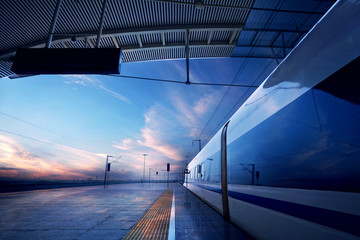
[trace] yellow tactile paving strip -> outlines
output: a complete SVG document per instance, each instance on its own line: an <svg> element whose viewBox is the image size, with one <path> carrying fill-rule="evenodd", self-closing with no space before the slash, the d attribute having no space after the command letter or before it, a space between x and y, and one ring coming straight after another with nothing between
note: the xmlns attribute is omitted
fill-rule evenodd
<svg viewBox="0 0 360 240"><path fill-rule="evenodd" d="M159 198L144 215L136 224L125 237L124 240L138 240L142 239L147 240L154 239L159 240L164 239L164 240L168 239L169 224L170 220L172 201L173 193L173 189L166 189L163 193Z"/></svg>

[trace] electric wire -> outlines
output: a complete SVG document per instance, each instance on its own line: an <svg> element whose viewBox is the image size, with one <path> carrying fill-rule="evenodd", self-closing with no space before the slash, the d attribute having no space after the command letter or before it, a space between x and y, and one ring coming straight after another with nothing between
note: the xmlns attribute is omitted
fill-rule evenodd
<svg viewBox="0 0 360 240"><path fill-rule="evenodd" d="M1 112L0 113L1 114L8 117L19 121L25 123L29 125L40 129L48 132L59 136L64 138L68 138L68 139L72 140L72 139L63 135L57 133L51 130L40 126L29 122L11 115Z"/></svg>
<svg viewBox="0 0 360 240"><path fill-rule="evenodd" d="M240 102L246 95L249 90L248 88L246 91L233 106L223 118L214 129L209 135L204 142L207 142L209 139L209 137L213 136L213 135L216 131L221 123L223 123L225 119L228 119L230 114L233 113L234 109L234 108L238 107L238 106ZM265 71L272 63L274 61L270 61L267 65L263 70L253 82L259 81L258 80Z"/></svg>
<svg viewBox="0 0 360 240"><path fill-rule="evenodd" d="M70 150L74 150L72 148L67 146L55 143L42 139L31 137L17 133L11 131L3 130L5 129L0 129L1 132L3 132L20 137L29 139L35 141L44 143L56 146L62 148Z"/></svg>
<svg viewBox="0 0 360 240"><path fill-rule="evenodd" d="M88 145L73 139L69 137L63 135L51 130L40 126L27 121L11 115L1 112L0 113L1 114L8 117L16 120L27 124L31 126L42 130L61 137L69 140L73 142L81 145L85 147L87 147L91 149L94 149L94 147Z"/></svg>

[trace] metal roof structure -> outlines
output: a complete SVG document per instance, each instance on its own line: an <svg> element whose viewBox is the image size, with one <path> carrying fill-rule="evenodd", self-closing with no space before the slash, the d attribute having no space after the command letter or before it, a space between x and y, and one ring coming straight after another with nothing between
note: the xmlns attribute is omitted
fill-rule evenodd
<svg viewBox="0 0 360 240"><path fill-rule="evenodd" d="M129 62L185 58L230 57L283 59L332 5L334 1L326 0L184 0L26 0L6 0L1 2L0 69L0 77L15 76L10 69L17 48L44 47L48 44L49 48L121 48L123 52L123 63Z"/></svg>

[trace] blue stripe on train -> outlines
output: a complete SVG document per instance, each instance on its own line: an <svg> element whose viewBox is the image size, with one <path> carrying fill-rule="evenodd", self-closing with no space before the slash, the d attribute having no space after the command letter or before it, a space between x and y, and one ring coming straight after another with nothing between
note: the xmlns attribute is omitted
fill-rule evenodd
<svg viewBox="0 0 360 240"><path fill-rule="evenodd" d="M326 209L310 206L279 200L247 194L242 193L233 191L228 191L229 197L269 209L289 215L309 221L319 224L351 234L358 236L360 236L360 229L358 224L360 223L360 216ZM221 189L204 185L199 185L193 184L199 187L221 194Z"/></svg>

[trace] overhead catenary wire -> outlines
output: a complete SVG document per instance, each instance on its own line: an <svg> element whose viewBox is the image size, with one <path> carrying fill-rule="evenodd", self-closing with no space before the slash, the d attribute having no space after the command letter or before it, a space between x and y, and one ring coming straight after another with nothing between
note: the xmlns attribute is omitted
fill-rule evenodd
<svg viewBox="0 0 360 240"><path fill-rule="evenodd" d="M249 89L247 89L247 90L239 99L222 119L217 125L211 133L204 141L206 143L209 139L209 137L213 136L213 135L217 130L220 124L224 122L224 120L228 119L230 114L233 113L235 107L236 108L240 102L246 95ZM258 80L266 70L273 62L275 60L271 60L263 70L253 82L259 81Z"/></svg>
<svg viewBox="0 0 360 240"><path fill-rule="evenodd" d="M31 126L35 127L48 132L59 136L65 138L69 138L67 139L73 140L70 138L55 132L51 130L40 126L27 121L11 115L1 112L0 113L1 114L8 117L16 120L27 124Z"/></svg>
<svg viewBox="0 0 360 240"><path fill-rule="evenodd" d="M0 114L16 120L22 122L31 126L42 130L50 133L61 137L69 140L75 143L77 143L85 147L90 147L88 148L94 149L94 147L83 143L66 136L63 135L51 130L40 126L22 119L19 118L2 112L0 112ZM5 131L4 129L3 131Z"/></svg>
<svg viewBox="0 0 360 240"><path fill-rule="evenodd" d="M31 137L21 134L6 130L2 129L0 129L0 132L2 132L16 136L28 139L34 141L43 143L51 145L68 150L73 151L74 149L74 148L64 145L48 141L48 140L32 137ZM79 150L86 151L86 150L79 149ZM94 153L93 153L94 155L96 154ZM90 151L89 153L91 153Z"/></svg>
<svg viewBox="0 0 360 240"><path fill-rule="evenodd" d="M70 150L74 150L72 148L67 146L55 143L42 139L31 137L17 133L11 131L3 130L5 129L0 129L0 131L6 133L20 137L29 139L30 140L31 140L48 144L56 146L62 148Z"/></svg>

